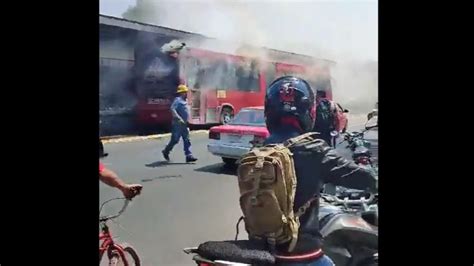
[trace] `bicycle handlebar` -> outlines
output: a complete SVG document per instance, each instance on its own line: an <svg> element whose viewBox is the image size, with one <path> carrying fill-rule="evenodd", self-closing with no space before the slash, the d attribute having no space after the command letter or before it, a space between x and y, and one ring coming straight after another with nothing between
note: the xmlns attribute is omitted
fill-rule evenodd
<svg viewBox="0 0 474 266"><path fill-rule="evenodd" d="M120 211L115 215L101 217L99 220L99 222L103 222L109 220L109 219L113 219L118 217L124 212L128 205L130 201L129 199L123 198L114 198L116 199L112 199L105 202L101 205L99 213L101 212L103 206L107 203L113 200L125 199L124 204Z"/></svg>

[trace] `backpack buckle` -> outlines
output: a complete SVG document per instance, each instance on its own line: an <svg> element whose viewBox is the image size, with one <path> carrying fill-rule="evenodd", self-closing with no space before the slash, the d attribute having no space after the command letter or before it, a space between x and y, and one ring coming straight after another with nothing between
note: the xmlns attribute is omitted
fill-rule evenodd
<svg viewBox="0 0 474 266"><path fill-rule="evenodd" d="M263 168L264 161L264 157L259 156L258 158L257 156L257 163L255 165L256 168Z"/></svg>
<svg viewBox="0 0 474 266"><path fill-rule="evenodd" d="M274 235L270 235L272 236L267 237L269 236L266 237L266 242L271 253L275 253L276 249L276 239Z"/></svg>
<svg viewBox="0 0 474 266"><path fill-rule="evenodd" d="M252 206L256 206L258 204L258 200L256 196L252 196L250 199L250 203Z"/></svg>

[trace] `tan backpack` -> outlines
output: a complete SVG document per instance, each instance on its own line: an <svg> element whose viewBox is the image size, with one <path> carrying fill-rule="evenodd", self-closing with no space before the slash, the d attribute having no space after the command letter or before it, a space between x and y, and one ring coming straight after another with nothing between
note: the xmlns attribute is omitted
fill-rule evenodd
<svg viewBox="0 0 474 266"><path fill-rule="evenodd" d="M295 214L293 210L294 201L297 182L294 165L293 156L289 149L292 145L313 141L316 137L317 133L308 133L286 141L284 144L273 144L253 149L242 157L237 171L240 194L240 204L243 214L243 218L246 230L250 238L266 240L271 245L289 243L288 250L290 253L294 248L298 238L299 222L299 218L309 206L309 201Z"/></svg>

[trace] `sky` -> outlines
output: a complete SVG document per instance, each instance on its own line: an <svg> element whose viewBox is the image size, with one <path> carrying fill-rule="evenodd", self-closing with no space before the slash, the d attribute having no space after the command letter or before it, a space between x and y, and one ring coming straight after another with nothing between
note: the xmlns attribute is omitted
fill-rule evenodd
<svg viewBox="0 0 474 266"><path fill-rule="evenodd" d="M150 23L188 31L201 33L207 36L225 40L231 40L278 49L322 57L338 61L345 59L378 61L378 2L373 0L369 1L341 0L323 1L313 0L193 0L142 0L152 2L157 5L156 21L145 21ZM135 5L135 0L100 0L100 13L120 17L129 6Z"/></svg>

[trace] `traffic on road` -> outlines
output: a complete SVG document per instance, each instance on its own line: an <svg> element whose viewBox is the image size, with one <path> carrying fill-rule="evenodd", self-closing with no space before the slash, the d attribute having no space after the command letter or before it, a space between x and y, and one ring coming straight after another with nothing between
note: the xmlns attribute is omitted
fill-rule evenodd
<svg viewBox="0 0 474 266"><path fill-rule="evenodd" d="M122 59L101 58L101 73L113 76L114 86L127 88L127 99L133 99L125 122L103 123L144 132L151 129L167 130L169 134L150 136L128 136L125 140L99 137L100 229L99 265L318 265L376 266L378 262L378 108L366 113L355 113L364 119L358 122L347 108L349 104L337 97L333 72L336 62L325 59L267 48L242 46L235 52L212 49L195 43L196 34L101 15L101 22L107 25L100 30L107 40L127 35L127 45L133 46L127 54L134 58L121 65ZM109 99L101 94L101 98L114 102L124 101L123 97ZM207 127L206 131L191 131L196 127ZM120 73L111 71L120 65ZM136 34L146 28L146 34ZM100 132L118 132L108 129Z"/></svg>

